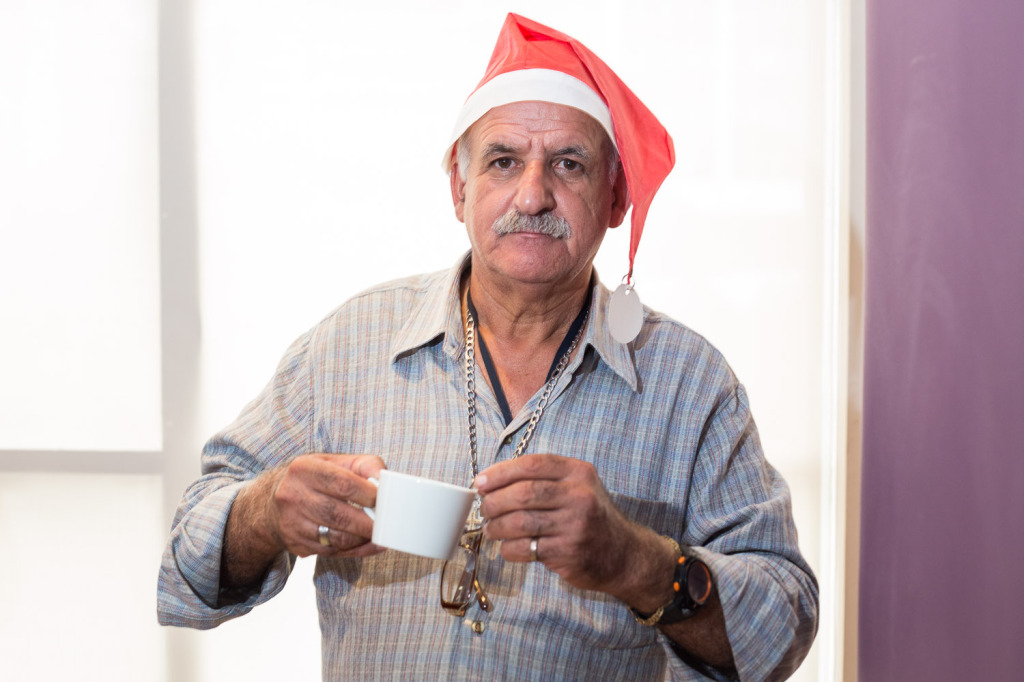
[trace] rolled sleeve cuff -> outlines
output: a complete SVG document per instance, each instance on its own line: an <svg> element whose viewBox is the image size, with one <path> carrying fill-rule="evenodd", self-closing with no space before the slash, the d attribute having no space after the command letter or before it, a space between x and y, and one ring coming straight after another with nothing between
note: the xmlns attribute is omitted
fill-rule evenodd
<svg viewBox="0 0 1024 682"><path fill-rule="evenodd" d="M720 554L701 548L691 548L709 567L714 576L724 614L727 635L729 639L739 680L764 680L783 679L791 673L805 656L812 638L803 636L805 629L815 630L816 622L804 622L800 615L800 593L804 589L795 578L783 579L784 585L773 575L774 571L759 566L756 560Z"/></svg>
<svg viewBox="0 0 1024 682"><path fill-rule="evenodd" d="M175 527L163 556L158 583L158 619L161 624L206 629L246 613L274 596L282 590L293 567L294 557L284 551L274 560L260 585L249 592L241 593L234 589L229 596L220 586L221 560L224 532L231 507L243 483L234 483L212 492L187 513Z"/></svg>

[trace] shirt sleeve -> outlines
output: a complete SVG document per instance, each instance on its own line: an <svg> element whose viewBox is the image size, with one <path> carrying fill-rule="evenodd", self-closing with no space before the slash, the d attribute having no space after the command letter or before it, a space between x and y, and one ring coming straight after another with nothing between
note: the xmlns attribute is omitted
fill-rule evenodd
<svg viewBox="0 0 1024 682"><path fill-rule="evenodd" d="M788 678L807 654L817 629L818 588L814 574L799 551L788 486L775 469L765 460L743 386L737 384L720 402L712 416L697 458L690 491L684 540L710 568L718 590L739 680L772 680Z"/></svg>
<svg viewBox="0 0 1024 682"><path fill-rule="evenodd" d="M284 551L271 564L261 583L248 591L229 591L220 586L221 560L224 532L232 504L241 488L265 471L281 465L300 454L311 451L312 442L311 387L309 353L311 334L306 334L289 348L271 381L232 424L209 440L202 453L202 476L187 489L176 512L168 543L163 553L158 582L158 619L161 624L207 629L248 612L282 590L296 558Z"/></svg>

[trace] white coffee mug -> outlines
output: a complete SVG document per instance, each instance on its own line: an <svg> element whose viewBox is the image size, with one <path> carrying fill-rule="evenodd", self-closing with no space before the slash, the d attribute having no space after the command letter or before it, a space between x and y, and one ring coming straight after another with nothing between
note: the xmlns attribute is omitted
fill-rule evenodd
<svg viewBox="0 0 1024 682"><path fill-rule="evenodd" d="M455 548L463 530L475 497L475 491L443 482L388 470L381 470L379 480L369 479L378 486L375 509L363 508L374 521L372 542L376 545L431 558L447 559Z"/></svg>

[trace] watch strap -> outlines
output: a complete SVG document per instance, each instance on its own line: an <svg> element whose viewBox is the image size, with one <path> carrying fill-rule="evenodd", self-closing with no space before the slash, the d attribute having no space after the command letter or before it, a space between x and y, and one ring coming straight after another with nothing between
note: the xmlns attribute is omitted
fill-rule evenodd
<svg viewBox="0 0 1024 682"><path fill-rule="evenodd" d="M638 623L645 626L668 625L681 621L692 616L708 599L712 590L712 578L707 565L692 553L682 550L674 540L668 538L679 554L675 568L673 580L674 598L651 614L646 615L629 608ZM694 570L703 571L706 582L704 592L695 598L690 592L689 572Z"/></svg>

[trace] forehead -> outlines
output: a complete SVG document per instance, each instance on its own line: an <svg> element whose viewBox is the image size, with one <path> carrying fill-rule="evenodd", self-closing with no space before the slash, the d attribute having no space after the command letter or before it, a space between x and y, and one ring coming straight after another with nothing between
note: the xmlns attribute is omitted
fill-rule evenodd
<svg viewBox="0 0 1024 682"><path fill-rule="evenodd" d="M502 105L491 109L469 129L470 150L474 152L484 146L495 143L506 145L531 147L537 142L543 147L582 146L595 152L603 149L605 144L611 144L603 127L593 118L579 109L549 102L529 101Z"/></svg>

